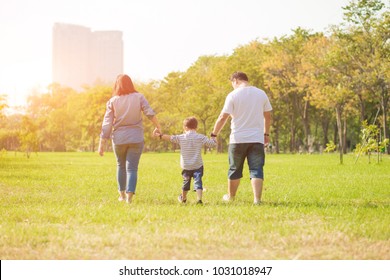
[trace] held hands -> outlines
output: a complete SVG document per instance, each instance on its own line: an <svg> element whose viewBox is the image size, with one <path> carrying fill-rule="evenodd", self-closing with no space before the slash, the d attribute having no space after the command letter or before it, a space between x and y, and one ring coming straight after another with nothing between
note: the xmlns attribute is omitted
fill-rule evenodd
<svg viewBox="0 0 390 280"><path fill-rule="evenodd" d="M212 140L216 143L218 143L218 138L217 137L218 135L217 134L212 132L210 135L211 140Z"/></svg>
<svg viewBox="0 0 390 280"><path fill-rule="evenodd" d="M158 128L155 128L153 131L153 135L154 137L158 137L162 134L161 133Z"/></svg>

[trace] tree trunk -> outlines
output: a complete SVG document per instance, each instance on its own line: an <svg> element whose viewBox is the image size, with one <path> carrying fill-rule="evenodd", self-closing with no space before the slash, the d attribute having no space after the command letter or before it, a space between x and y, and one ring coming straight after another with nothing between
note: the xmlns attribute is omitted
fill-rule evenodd
<svg viewBox="0 0 390 280"><path fill-rule="evenodd" d="M308 110L309 112L309 101L305 101L303 114L302 119L304 128L305 140L304 144L305 146L305 150L307 151L309 147L309 140L310 130L309 115Z"/></svg>
<svg viewBox="0 0 390 280"><path fill-rule="evenodd" d="M366 111L365 108L365 103L361 94L357 94L359 100L360 110L360 123L366 119L367 119L365 112Z"/></svg>
<svg viewBox="0 0 390 280"><path fill-rule="evenodd" d="M290 134L290 151L291 153L295 153L296 149L295 132L295 120L293 112L291 115L290 123L291 121Z"/></svg>
<svg viewBox="0 0 390 280"><path fill-rule="evenodd" d="M345 116L343 119L344 124L343 127L343 153L346 154L347 152L347 119Z"/></svg>
<svg viewBox="0 0 390 280"><path fill-rule="evenodd" d="M218 153L223 153L223 139L220 138L222 137L217 137L219 138L217 142L217 147L218 147L217 149Z"/></svg>
<svg viewBox="0 0 390 280"><path fill-rule="evenodd" d="M321 121L321 124L324 136L323 139L323 147L326 147L326 144L329 143L328 135L329 125L329 119L324 117L323 117Z"/></svg>
<svg viewBox="0 0 390 280"><path fill-rule="evenodd" d="M389 139L389 130L387 122L387 118L388 102L389 98L388 96L388 92L385 87L386 86L382 86L382 94L381 103L383 119L383 135L384 133L383 139ZM387 147L387 154L390 154L390 141Z"/></svg>
<svg viewBox="0 0 390 280"><path fill-rule="evenodd" d="M92 138L92 147L91 145L92 152L95 152L95 144L96 146L95 139L97 138L93 137Z"/></svg>
<svg viewBox="0 0 390 280"><path fill-rule="evenodd" d="M336 108L336 114L337 126L339 142L340 163L341 164L343 164L343 152L344 148L343 145L344 143L343 138L342 119L342 105L337 105Z"/></svg>
<svg viewBox="0 0 390 280"><path fill-rule="evenodd" d="M279 140L279 129L278 127L275 129L274 136L275 134L274 138L274 142L273 140L275 147L275 151L278 155L280 153Z"/></svg>
<svg viewBox="0 0 390 280"><path fill-rule="evenodd" d="M278 154L280 153L279 138L280 131L280 127L279 122L280 124L279 118L274 115L272 123L272 136L270 140L273 146L274 146L273 150Z"/></svg>

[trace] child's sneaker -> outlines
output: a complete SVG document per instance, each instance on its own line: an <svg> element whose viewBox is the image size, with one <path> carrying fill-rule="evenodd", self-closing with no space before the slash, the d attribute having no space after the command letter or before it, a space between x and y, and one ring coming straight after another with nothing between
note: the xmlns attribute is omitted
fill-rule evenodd
<svg viewBox="0 0 390 280"><path fill-rule="evenodd" d="M178 201L181 203L186 203L187 200L185 199L184 201L181 193L178 197Z"/></svg>

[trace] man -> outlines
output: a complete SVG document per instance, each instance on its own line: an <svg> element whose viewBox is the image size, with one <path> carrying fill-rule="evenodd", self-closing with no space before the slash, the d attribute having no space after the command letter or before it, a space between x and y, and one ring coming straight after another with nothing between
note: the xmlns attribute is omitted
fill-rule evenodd
<svg viewBox="0 0 390 280"><path fill-rule="evenodd" d="M227 95L224 106L216 122L211 136L216 137L226 123L227 119L231 116L231 130L229 148L228 193L222 197L224 201L234 201L242 174L245 159L247 159L249 167L251 181L254 197L254 204L260 204L264 177L263 170L265 156L263 147L269 143L269 138L272 107L265 92L262 90L250 85L246 74L242 72L234 72L230 79L234 90Z"/></svg>

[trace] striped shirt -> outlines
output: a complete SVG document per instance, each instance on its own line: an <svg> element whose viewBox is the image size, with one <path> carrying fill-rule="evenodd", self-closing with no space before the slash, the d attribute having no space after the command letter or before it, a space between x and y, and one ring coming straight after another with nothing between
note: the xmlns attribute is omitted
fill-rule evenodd
<svg viewBox="0 0 390 280"><path fill-rule="evenodd" d="M214 139L210 139L204 135L200 134L193 130L190 130L185 133L178 135L172 135L170 141L173 143L179 144L181 149L180 164L182 169L189 170L194 170L198 169L203 166L203 162L201 154L202 152L202 147L205 146L210 148L216 146L216 142Z"/></svg>

